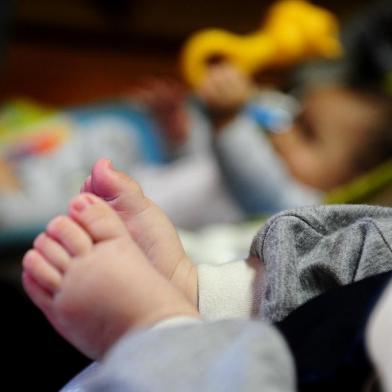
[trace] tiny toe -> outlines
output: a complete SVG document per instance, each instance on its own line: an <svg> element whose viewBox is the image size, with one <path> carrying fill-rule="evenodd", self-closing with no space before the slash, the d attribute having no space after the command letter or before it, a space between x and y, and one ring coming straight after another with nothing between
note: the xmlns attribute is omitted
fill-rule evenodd
<svg viewBox="0 0 392 392"><path fill-rule="evenodd" d="M31 250L26 253L23 259L23 265L24 271L28 273L39 286L44 290L53 295L59 288L62 280L62 276L59 271L55 268L39 253L35 250Z"/></svg>
<svg viewBox="0 0 392 392"><path fill-rule="evenodd" d="M91 177L91 192L107 201L110 201L124 194L133 194L136 192L142 192L139 184L122 172L118 171L114 169L110 160L106 159L99 159L93 167Z"/></svg>
<svg viewBox="0 0 392 392"><path fill-rule="evenodd" d="M70 255L64 248L64 247L50 237L46 233L42 233L34 240L34 248L49 262L56 268L61 272L65 272L71 261Z"/></svg>
<svg viewBox="0 0 392 392"><path fill-rule="evenodd" d="M119 192L117 182L118 181L114 181L117 173L114 171L110 160L106 159L99 159L94 165L92 169L91 176L91 185L90 189L85 191L93 193L99 197L107 200L111 200L117 197Z"/></svg>
<svg viewBox="0 0 392 392"><path fill-rule="evenodd" d="M92 193L93 192L92 183L92 177L90 174L86 179L80 190L80 193L88 192Z"/></svg>
<svg viewBox="0 0 392 392"><path fill-rule="evenodd" d="M128 235L127 229L116 212L110 207L110 205L95 195L85 193L79 195L72 200L69 208L71 217L86 230L94 241L101 241L115 238L121 236Z"/></svg>
<svg viewBox="0 0 392 392"><path fill-rule="evenodd" d="M108 202L112 205L119 214L134 215L138 214L149 206L149 202L145 196L141 187L136 181L122 172L115 170L109 160L105 159L100 159L95 164L92 170L91 181L91 188L90 192Z"/></svg>
<svg viewBox="0 0 392 392"><path fill-rule="evenodd" d="M24 271L22 274L22 284L25 291L35 305L39 308L45 313L48 314L51 308L52 300L52 295L50 294L37 283L28 272Z"/></svg>
<svg viewBox="0 0 392 392"><path fill-rule="evenodd" d="M46 229L46 234L57 242L72 256L78 256L83 255L89 252L91 248L92 242L89 236L82 227L70 218L66 216L58 216L49 223Z"/></svg>

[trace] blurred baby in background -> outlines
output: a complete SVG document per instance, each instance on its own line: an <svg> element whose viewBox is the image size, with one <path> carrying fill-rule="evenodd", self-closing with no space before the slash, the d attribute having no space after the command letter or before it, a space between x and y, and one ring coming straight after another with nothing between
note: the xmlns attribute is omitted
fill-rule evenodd
<svg viewBox="0 0 392 392"><path fill-rule="evenodd" d="M163 143L166 162L158 164L139 159L137 143L131 132L115 123L110 127L94 127L93 132L81 132L64 148L42 157L25 159L18 169L24 181L18 196L7 191L0 196L0 220L4 227L41 223L66 208L66 202L76 190L71 185L87 174L94 161L103 156L113 159L115 164L138 181L147 195L157 203L180 228L193 229L215 223L236 222L258 215L268 215L288 208L322 203L327 192L352 180L390 158L392 144L390 128L392 122L390 86L387 82L391 66L383 61L389 57L392 38L387 33L392 18L390 6L382 11L383 19L369 16L366 22L354 25L345 44L345 58L313 66L303 66L294 76L284 90L296 93L288 95L265 83L261 87L253 80L253 76L222 57L210 65L192 94L178 84L163 80L153 80L132 94L130 106L143 108L144 113L155 121ZM374 60L370 68L365 62L370 51L374 51ZM7 170L3 170L5 179L14 186L12 176ZM68 177L70 172L79 174L77 180Z"/></svg>
<svg viewBox="0 0 392 392"><path fill-rule="evenodd" d="M160 81L155 84L155 97L150 91L145 101L167 129L171 129L170 144L183 151L195 148L202 138L202 130L196 126L194 111L198 111L210 132L204 132L208 140L200 150L211 150L225 189L244 215L266 214L301 205L322 203L325 194L365 173L391 158L392 148L391 128L392 124L391 89L386 81L392 67L384 61L390 57L392 37L388 34L392 13L390 6L383 6L381 13L377 9L368 14L366 20L357 20L348 26L345 41L345 59L305 64L293 73L291 90L296 98L256 84L250 76L231 63L224 60L210 66L201 84L196 88L193 100L186 103L178 88ZM367 59L374 59L371 65L366 64Z"/></svg>

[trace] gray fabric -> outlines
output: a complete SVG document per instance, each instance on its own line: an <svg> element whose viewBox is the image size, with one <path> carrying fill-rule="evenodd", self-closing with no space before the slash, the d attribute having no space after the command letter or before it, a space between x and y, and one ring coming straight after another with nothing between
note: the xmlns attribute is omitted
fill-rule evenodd
<svg viewBox="0 0 392 392"><path fill-rule="evenodd" d="M372 206L339 206L335 205L297 209L283 212L271 218L257 234L252 244L250 254L259 258L265 265L265 277L266 291L260 307L261 318L271 321L277 321L308 300L334 287L360 280L366 277L392 269L392 209Z"/></svg>
<svg viewBox="0 0 392 392"><path fill-rule="evenodd" d="M75 389L63 391L93 392L104 391L116 392L135 391L165 391L176 392L209 391L213 392L238 391L293 392L295 388L294 366L288 349L282 337L274 327L255 321L227 321L214 323L204 323L188 326L150 330L139 334L125 336L109 354L103 364Z"/></svg>

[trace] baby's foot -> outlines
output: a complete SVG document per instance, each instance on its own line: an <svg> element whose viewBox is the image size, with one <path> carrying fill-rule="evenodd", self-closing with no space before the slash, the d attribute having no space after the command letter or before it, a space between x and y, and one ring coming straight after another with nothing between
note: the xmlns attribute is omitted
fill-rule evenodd
<svg viewBox="0 0 392 392"><path fill-rule="evenodd" d="M186 255L175 228L164 212L149 199L145 197L139 185L123 173L115 171L107 159L99 159L93 167L91 176L89 176L82 188L82 192L90 192L108 202L119 215L125 224L129 233L155 267L187 296L195 305L197 301L197 275L195 267Z"/></svg>
<svg viewBox="0 0 392 392"><path fill-rule="evenodd" d="M86 355L94 359L99 358L129 329L147 326L168 317L179 315L197 316L197 311L183 295L153 268L144 254L130 237L124 224L109 205L94 195L84 193L78 196L70 204L69 216L61 216L54 219L48 224L46 232L39 235L34 242L34 248L27 252L23 260L23 286L32 300L43 312L59 333Z"/></svg>

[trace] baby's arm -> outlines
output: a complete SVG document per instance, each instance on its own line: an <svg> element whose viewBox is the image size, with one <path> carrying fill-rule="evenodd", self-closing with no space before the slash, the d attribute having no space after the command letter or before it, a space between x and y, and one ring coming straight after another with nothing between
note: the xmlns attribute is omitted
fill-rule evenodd
<svg viewBox="0 0 392 392"><path fill-rule="evenodd" d="M248 214L260 214L271 213L305 204L312 204L320 199L320 195L296 181L288 171L285 164L273 147L267 136L254 119L244 108L256 94L258 90L256 85L251 79L229 63L222 63L210 67L206 77L196 93L205 105L212 126L214 154L226 184L232 195L242 209Z"/></svg>
<svg viewBox="0 0 392 392"><path fill-rule="evenodd" d="M246 213L251 215L260 214L271 214L286 209L302 205L313 204L320 201L320 194L298 182L288 171L283 161L273 147L267 136L255 121L246 114L246 112L238 115L236 119L226 126L224 130L214 138L213 146L216 159L226 184L231 192L231 194Z"/></svg>

